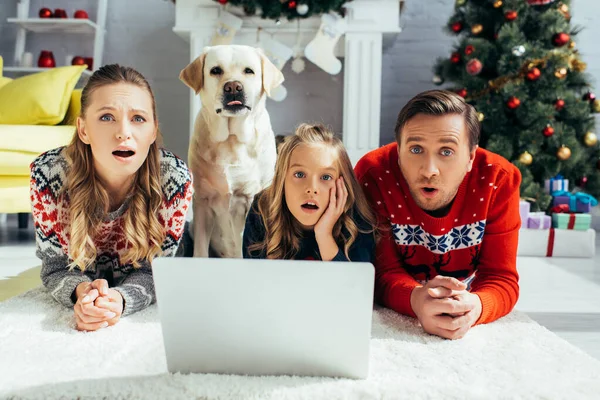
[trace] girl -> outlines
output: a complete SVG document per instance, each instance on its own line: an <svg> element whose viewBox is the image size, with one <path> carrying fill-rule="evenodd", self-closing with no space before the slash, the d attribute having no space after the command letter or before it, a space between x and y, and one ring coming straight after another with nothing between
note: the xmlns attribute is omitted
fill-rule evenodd
<svg viewBox="0 0 600 400"><path fill-rule="evenodd" d="M371 262L375 244L374 230L375 218L355 177L350 160L341 141L322 125L301 124L292 136L286 138L280 146L272 185L257 195L247 217L243 238L244 258L291 259L312 259L328 261L362 261Z"/></svg>
<svg viewBox="0 0 600 400"><path fill-rule="evenodd" d="M186 212L192 196L191 176L184 162L168 151L159 148L160 137L154 96L146 79L138 71L117 65L107 65L94 72L82 92L81 113L70 145L43 153L31 165L31 191L32 211L36 230L37 256L42 259L41 280L53 297L61 304L74 308L77 329L91 331L115 324L121 317L143 309L155 301L151 262L157 256L173 256L180 240Z"/></svg>

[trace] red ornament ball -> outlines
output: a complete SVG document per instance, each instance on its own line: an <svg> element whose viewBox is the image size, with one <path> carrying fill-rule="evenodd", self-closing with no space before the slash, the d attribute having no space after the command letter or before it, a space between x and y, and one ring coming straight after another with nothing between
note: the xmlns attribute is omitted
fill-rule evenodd
<svg viewBox="0 0 600 400"><path fill-rule="evenodd" d="M514 21L518 16L518 15L517 11L513 10L510 10L505 13L505 19L508 21Z"/></svg>
<svg viewBox="0 0 600 400"><path fill-rule="evenodd" d="M554 45L558 47L563 46L569 42L570 41L570 37L567 33L561 32L562 33L558 33L553 36L553 41Z"/></svg>
<svg viewBox="0 0 600 400"><path fill-rule="evenodd" d="M458 33L462 31L463 29L463 23L459 21L455 22L451 25L452 32Z"/></svg>
<svg viewBox="0 0 600 400"><path fill-rule="evenodd" d="M479 60L475 58L469 61L466 66L466 72L473 76L477 75L482 71L483 67L483 65L480 60Z"/></svg>
<svg viewBox="0 0 600 400"><path fill-rule="evenodd" d="M288 2L288 8L291 9L295 9L297 5L297 2L293 0L292 0Z"/></svg>
<svg viewBox="0 0 600 400"><path fill-rule="evenodd" d="M74 18L79 19L87 19L89 18L88 13L84 10L76 10L74 14Z"/></svg>
<svg viewBox="0 0 600 400"><path fill-rule="evenodd" d="M538 80L541 76L541 71L537 68L534 67L528 71L527 75L526 75L528 80L533 81Z"/></svg>
<svg viewBox="0 0 600 400"><path fill-rule="evenodd" d="M565 105L565 101L562 99L557 99L554 104L555 108L557 111L561 111L563 109Z"/></svg>
<svg viewBox="0 0 600 400"><path fill-rule="evenodd" d="M457 64L461 61L461 57L459 53L455 52L454 54L453 52L450 59L453 64Z"/></svg>
<svg viewBox="0 0 600 400"><path fill-rule="evenodd" d="M551 137L554 133L555 132L553 127L549 125L548 125L544 128L543 133L543 135L546 137Z"/></svg>
<svg viewBox="0 0 600 400"><path fill-rule="evenodd" d="M86 65L85 58L80 56L76 56L71 60L71 64L74 65Z"/></svg>
<svg viewBox="0 0 600 400"><path fill-rule="evenodd" d="M42 18L52 18L53 16L52 11L48 8L41 8L39 12L39 17Z"/></svg>
<svg viewBox="0 0 600 400"><path fill-rule="evenodd" d="M468 55L472 54L475 50L474 46L470 45L467 45L465 48L465 54Z"/></svg>
<svg viewBox="0 0 600 400"><path fill-rule="evenodd" d="M460 96L464 98L467 96L467 90L464 88L460 89L455 92Z"/></svg>
<svg viewBox="0 0 600 400"><path fill-rule="evenodd" d="M507 107L511 109L515 109L519 107L521 103L521 102L517 97L513 96L509 98L506 104L507 104Z"/></svg>
<svg viewBox="0 0 600 400"><path fill-rule="evenodd" d="M55 9L53 16L55 18L68 18L66 11L64 9L60 9L59 8Z"/></svg>
<svg viewBox="0 0 600 400"><path fill-rule="evenodd" d="M229 0L217 0L221 5L225 5L228 1Z"/></svg>
<svg viewBox="0 0 600 400"><path fill-rule="evenodd" d="M585 101L593 102L596 98L595 94L591 92L588 92L584 94L582 98L583 98L584 102Z"/></svg>
<svg viewBox="0 0 600 400"><path fill-rule="evenodd" d="M588 178L586 176L582 176L584 177L579 178L576 183L578 186L584 188L586 185L588 181Z"/></svg>

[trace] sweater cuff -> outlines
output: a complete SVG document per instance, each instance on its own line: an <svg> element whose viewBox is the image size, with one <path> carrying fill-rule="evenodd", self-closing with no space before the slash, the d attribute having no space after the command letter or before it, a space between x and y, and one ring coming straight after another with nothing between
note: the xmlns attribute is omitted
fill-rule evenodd
<svg viewBox="0 0 600 400"><path fill-rule="evenodd" d="M408 316L416 318L417 317L412 308L410 299L413 289L420 285L416 282L412 283L405 283L401 286L399 285L392 288L387 296L387 306L395 311Z"/></svg>
<svg viewBox="0 0 600 400"><path fill-rule="evenodd" d="M113 288L120 293L123 298L123 309L122 316L130 315L147 307L152 303L153 299L152 295L148 293L145 287L135 284L124 284Z"/></svg>
<svg viewBox="0 0 600 400"><path fill-rule="evenodd" d="M76 275L70 275L63 278L55 288L51 291L51 295L60 303L67 307L74 307L76 300L74 293L78 285L84 282L91 282L91 279L85 275L78 274Z"/></svg>
<svg viewBox="0 0 600 400"><path fill-rule="evenodd" d="M471 292L476 295L480 298L482 307L481 315L474 325L485 324L491 322L491 318L494 310L495 301L493 295L484 291L480 291L476 292Z"/></svg>

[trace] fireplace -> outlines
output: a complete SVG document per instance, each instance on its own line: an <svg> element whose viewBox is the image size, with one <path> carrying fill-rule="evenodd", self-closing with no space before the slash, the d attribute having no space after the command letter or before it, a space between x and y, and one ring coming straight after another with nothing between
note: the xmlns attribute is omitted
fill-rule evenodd
<svg viewBox="0 0 600 400"><path fill-rule="evenodd" d="M380 146L380 129L382 58L382 34L400 32L400 0L355 0L346 4L346 32L336 46L336 56L344 58L343 74L344 80L343 119L342 138L354 164L367 152ZM223 6L212 0L177 0L174 32L190 43L190 61L194 60L210 42ZM322 20L317 16L304 19L298 24L294 22L277 23L276 21L247 16L240 10L228 7L227 12L235 14L244 20L242 28L237 32L233 44L257 45L257 30L275 34L274 38L290 47L295 47L298 29L302 31L302 44L303 48L313 38L320 26ZM190 90L190 136L193 131L194 121L201 106L199 97Z"/></svg>

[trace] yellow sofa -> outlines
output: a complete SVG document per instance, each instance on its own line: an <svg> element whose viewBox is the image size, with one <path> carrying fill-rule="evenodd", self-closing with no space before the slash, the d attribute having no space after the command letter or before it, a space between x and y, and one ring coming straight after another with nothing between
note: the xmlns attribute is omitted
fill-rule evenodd
<svg viewBox="0 0 600 400"><path fill-rule="evenodd" d="M48 150L68 144L72 138L76 127L72 124L79 113L81 90L76 88L71 94L71 99L67 113L60 125L50 125L0 124L0 213L19 213L19 228L27 227L28 215L31 211L30 198L30 163L40 154ZM2 77L2 60L0 56L0 81L6 82L11 80Z"/></svg>

